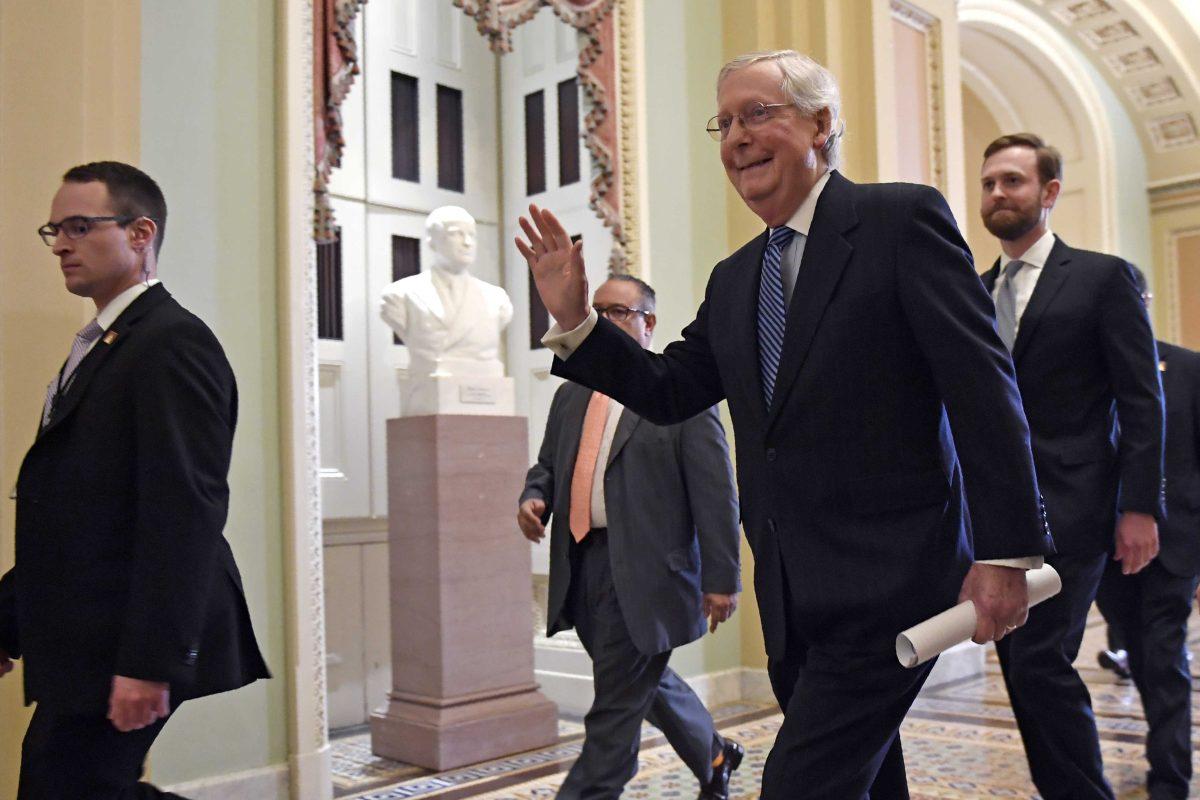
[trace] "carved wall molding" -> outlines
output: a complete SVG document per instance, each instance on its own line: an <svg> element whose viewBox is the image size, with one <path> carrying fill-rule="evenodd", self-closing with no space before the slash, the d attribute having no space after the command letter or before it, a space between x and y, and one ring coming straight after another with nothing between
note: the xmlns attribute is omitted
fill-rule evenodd
<svg viewBox="0 0 1200 800"><path fill-rule="evenodd" d="M947 151L944 113L945 101L945 81L942 63L943 55L942 29L940 20L922 9L904 0L891 0L890 9L892 18L924 35L927 76L926 87L928 104L929 158L932 184L945 194L949 192L946 163Z"/></svg>

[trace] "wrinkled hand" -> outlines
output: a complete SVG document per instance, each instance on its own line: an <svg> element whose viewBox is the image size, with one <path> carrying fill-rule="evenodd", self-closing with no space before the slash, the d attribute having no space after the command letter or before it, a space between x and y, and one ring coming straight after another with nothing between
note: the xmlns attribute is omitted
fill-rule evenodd
<svg viewBox="0 0 1200 800"><path fill-rule="evenodd" d="M573 243L563 226L551 212L531 204L529 208L531 221L522 215L518 221L528 240L528 244L519 236L515 238L516 246L528 264L539 294L546 308L565 332L579 326L589 314L588 287L582 252L582 240Z"/></svg>
<svg viewBox="0 0 1200 800"><path fill-rule="evenodd" d="M719 624L730 619L736 610L738 602L738 593L728 594L706 593L703 596L703 615L709 619L709 631L713 634Z"/></svg>
<svg viewBox="0 0 1200 800"><path fill-rule="evenodd" d="M972 641L978 644L999 640L1016 628L1024 624L1028 614L1028 589L1024 569L979 563L974 563L963 581L958 601L971 600L975 607L977 622Z"/></svg>
<svg viewBox="0 0 1200 800"><path fill-rule="evenodd" d="M543 499L531 498L520 504L517 516L517 523L526 539L534 543L540 542L545 537L545 527L541 521L547 507Z"/></svg>
<svg viewBox="0 0 1200 800"><path fill-rule="evenodd" d="M14 665L13 661L6 651L0 648L0 678L12 671L14 669Z"/></svg>
<svg viewBox="0 0 1200 800"><path fill-rule="evenodd" d="M109 702L108 718L119 731L126 732L140 729L170 715L169 687L167 683L141 680L117 675L113 679Z"/></svg>
<svg viewBox="0 0 1200 800"><path fill-rule="evenodd" d="M1131 575L1140 571L1156 557L1159 551L1159 539L1156 519L1151 515L1138 512L1123 512L1117 522L1115 534L1115 551L1114 560L1121 562L1123 575Z"/></svg>

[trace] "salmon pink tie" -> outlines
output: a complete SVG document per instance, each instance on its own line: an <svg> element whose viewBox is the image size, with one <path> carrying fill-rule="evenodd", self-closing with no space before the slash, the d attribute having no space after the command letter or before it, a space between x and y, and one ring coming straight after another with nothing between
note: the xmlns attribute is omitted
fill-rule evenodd
<svg viewBox="0 0 1200 800"><path fill-rule="evenodd" d="M599 392L593 392L585 414L570 490L569 527L576 542L583 541L591 528L591 500L593 479L606 421L609 402L609 397Z"/></svg>

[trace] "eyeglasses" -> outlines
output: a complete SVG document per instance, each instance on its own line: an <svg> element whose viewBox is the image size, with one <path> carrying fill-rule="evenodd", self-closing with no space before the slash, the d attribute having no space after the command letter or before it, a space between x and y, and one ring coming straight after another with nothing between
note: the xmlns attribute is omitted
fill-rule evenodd
<svg viewBox="0 0 1200 800"><path fill-rule="evenodd" d="M652 312L641 309L631 308L617 304L607 306L593 305L593 307L600 316L603 316L614 322L621 323L626 321L635 314L640 314L644 316L649 316Z"/></svg>
<svg viewBox="0 0 1200 800"><path fill-rule="evenodd" d="M706 130L715 141L724 141L731 131L733 120L736 118L744 128L753 129L761 127L780 113L774 109L794 107L792 103L780 103L764 104L760 102L753 102L744 107L740 113L732 117L727 115L720 115L714 116L708 121Z"/></svg>
<svg viewBox="0 0 1200 800"><path fill-rule="evenodd" d="M66 235L68 239L77 240L87 235L97 223L109 221L113 221L122 227L141 217L137 216L70 216L57 223L49 222L38 228L37 232L47 246L53 247L60 231Z"/></svg>

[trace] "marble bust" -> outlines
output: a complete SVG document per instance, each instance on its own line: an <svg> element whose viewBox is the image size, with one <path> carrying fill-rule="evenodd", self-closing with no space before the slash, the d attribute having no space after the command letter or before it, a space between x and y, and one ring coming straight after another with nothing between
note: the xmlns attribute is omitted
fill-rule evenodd
<svg viewBox="0 0 1200 800"><path fill-rule="evenodd" d="M477 379L473 387L456 382L457 392L477 399L475 405L487 405L486 398L496 393L479 380L504 378L504 371L500 356L500 338L513 316L513 306L505 290L470 275L470 268L477 258L476 221L466 210L456 206L443 206L430 213L425 222L426 241L434 256L430 269L390 284L382 294L380 313L384 321L398 334L408 349L409 356L403 413L498 413L494 411L453 409L446 406L447 388L417 385L445 379ZM432 395L441 395L441 400L431 400Z"/></svg>

